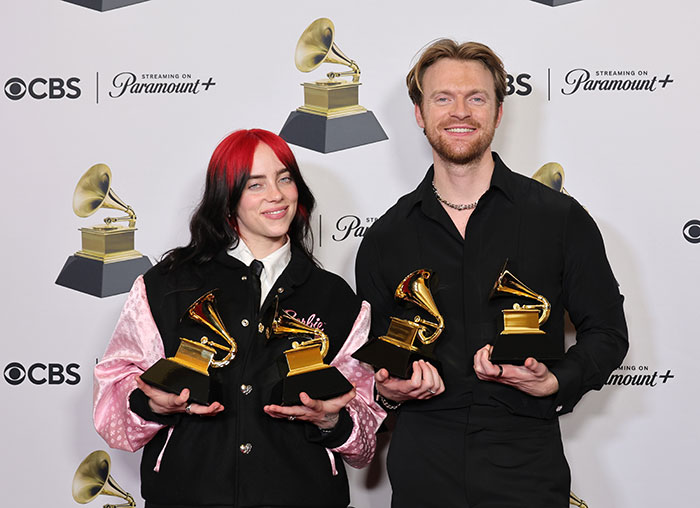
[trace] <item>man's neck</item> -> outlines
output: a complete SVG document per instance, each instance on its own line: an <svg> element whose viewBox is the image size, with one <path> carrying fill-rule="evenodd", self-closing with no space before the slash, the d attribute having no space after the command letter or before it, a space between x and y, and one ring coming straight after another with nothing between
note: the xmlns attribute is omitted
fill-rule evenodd
<svg viewBox="0 0 700 508"><path fill-rule="evenodd" d="M467 204L477 201L489 188L495 165L490 147L479 159L462 165L449 162L434 154L434 166L435 172L434 183L443 198L453 203Z"/></svg>

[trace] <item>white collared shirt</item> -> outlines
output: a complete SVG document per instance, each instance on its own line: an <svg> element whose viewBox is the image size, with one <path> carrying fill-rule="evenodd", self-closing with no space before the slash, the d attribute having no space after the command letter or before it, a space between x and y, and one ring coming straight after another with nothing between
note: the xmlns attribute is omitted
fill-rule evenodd
<svg viewBox="0 0 700 508"><path fill-rule="evenodd" d="M288 235L285 244L281 247L264 258L259 260L263 265L263 269L260 275L261 291L261 299L259 303L259 307L261 306L274 283L288 265L291 259L291 243ZM241 238L236 247L229 250L229 254L242 262L248 267L255 258L251 251Z"/></svg>

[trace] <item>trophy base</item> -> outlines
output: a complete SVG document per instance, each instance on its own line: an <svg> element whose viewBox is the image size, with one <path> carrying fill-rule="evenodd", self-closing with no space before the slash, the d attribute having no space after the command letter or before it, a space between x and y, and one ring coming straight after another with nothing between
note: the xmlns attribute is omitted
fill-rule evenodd
<svg viewBox="0 0 700 508"><path fill-rule="evenodd" d="M385 368L391 376L403 379L411 378L413 361L423 360L429 363L441 371L441 364L435 356L426 351L412 351L392 344L380 339L376 339L367 343L358 349L352 356L358 360L370 364L377 370L381 368Z"/></svg>
<svg viewBox="0 0 700 508"><path fill-rule="evenodd" d="M333 152L389 139L371 111L332 118L300 111L292 111L280 132L280 136L289 143L323 153Z"/></svg>
<svg viewBox="0 0 700 508"><path fill-rule="evenodd" d="M301 404L299 393L304 392L313 399L320 400L327 400L344 394L353 389L352 385L334 366L285 377L276 384L272 391L271 398L271 404L290 406Z"/></svg>
<svg viewBox="0 0 700 508"><path fill-rule="evenodd" d="M135 259L110 263L104 263L100 261L73 255L68 258L55 282L59 285L101 298L128 292L136 278L152 267L150 260L145 256Z"/></svg>
<svg viewBox="0 0 700 508"><path fill-rule="evenodd" d="M489 360L495 364L505 364L522 365L527 358L532 357L541 362L545 363L562 359L564 355L563 342L546 334L503 334L497 336Z"/></svg>
<svg viewBox="0 0 700 508"><path fill-rule="evenodd" d="M551 6L557 6L575 2L580 0L532 0L538 3L540 3Z"/></svg>
<svg viewBox="0 0 700 508"><path fill-rule="evenodd" d="M210 390L210 376L197 372L169 359L160 359L140 376L145 383L169 393L180 394L184 388L190 389L190 397L188 402L193 402L204 405L208 405L212 402Z"/></svg>
<svg viewBox="0 0 700 508"><path fill-rule="evenodd" d="M63 0L67 2L78 5L102 12L130 5L147 1L148 0Z"/></svg>

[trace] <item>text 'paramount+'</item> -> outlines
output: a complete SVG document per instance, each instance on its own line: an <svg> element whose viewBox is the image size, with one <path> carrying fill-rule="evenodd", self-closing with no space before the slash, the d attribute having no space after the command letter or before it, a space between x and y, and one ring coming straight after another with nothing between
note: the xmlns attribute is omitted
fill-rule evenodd
<svg viewBox="0 0 700 508"><path fill-rule="evenodd" d="M201 92L207 92L216 84L211 76L207 79L193 78L191 74L153 74L143 73L138 76L132 72L125 71L114 76L112 80L112 85L113 89L109 92L109 96L113 98L119 98L127 94L190 94L195 95Z"/></svg>

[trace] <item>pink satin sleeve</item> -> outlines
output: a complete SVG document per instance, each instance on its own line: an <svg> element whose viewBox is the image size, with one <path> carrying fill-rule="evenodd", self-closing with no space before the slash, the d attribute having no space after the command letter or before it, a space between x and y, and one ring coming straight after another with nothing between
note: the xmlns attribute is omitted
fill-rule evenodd
<svg viewBox="0 0 700 508"><path fill-rule="evenodd" d="M343 374L356 388L356 397L345 407L353 421L353 430L347 441L342 445L331 450L340 453L349 465L356 468L361 468L369 464L374 456L376 448L376 431L386 416L386 412L376 402L374 396L374 372L371 367L355 359L350 355L366 342L369 334L371 318L370 304L363 301L360 312L345 343L331 364L340 370Z"/></svg>
<svg viewBox="0 0 700 508"><path fill-rule="evenodd" d="M96 430L104 439L110 447L128 451L136 451L145 445L163 426L143 419L129 409L129 396L136 387L135 377L142 373L159 359L165 356L161 338L149 308L143 276L139 276L134 283L123 309L105 353L94 369L94 393L93 418Z"/></svg>

